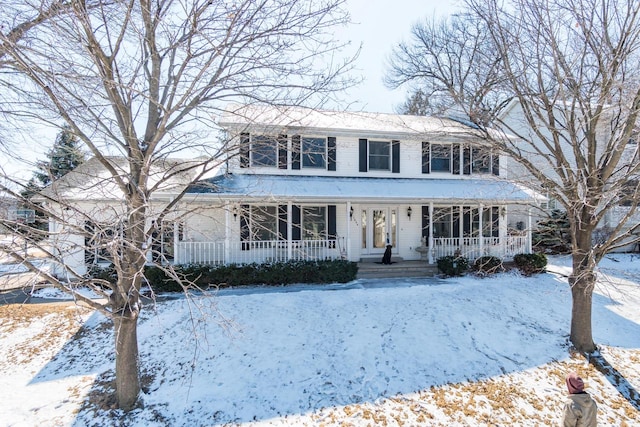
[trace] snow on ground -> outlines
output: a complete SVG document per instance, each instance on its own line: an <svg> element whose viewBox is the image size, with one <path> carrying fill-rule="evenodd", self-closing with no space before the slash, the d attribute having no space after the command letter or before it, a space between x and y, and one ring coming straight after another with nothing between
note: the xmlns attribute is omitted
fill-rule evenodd
<svg viewBox="0 0 640 427"><path fill-rule="evenodd" d="M564 376L571 370L578 370L598 404L600 425L633 426L640 417L638 402L624 396L640 391L640 256L616 255L603 260L593 305L594 336L604 358L625 380L619 385L579 357L568 354L568 335L571 309L570 292L565 278L571 261L566 257L550 258L550 272L529 279L511 271L489 278L360 280L343 285L245 288L218 292L215 297L199 295L162 300L144 309L138 331L143 388L142 407L127 414L112 409L104 391L111 391L114 376L113 339L110 324L100 315L68 304L0 306L0 424L11 426L53 425L58 426L334 426L423 425L432 426L557 425L565 393Z"/></svg>

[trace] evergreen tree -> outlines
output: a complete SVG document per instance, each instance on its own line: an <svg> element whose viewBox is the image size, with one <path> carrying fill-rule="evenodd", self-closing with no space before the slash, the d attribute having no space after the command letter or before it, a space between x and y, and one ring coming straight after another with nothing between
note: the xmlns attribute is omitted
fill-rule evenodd
<svg viewBox="0 0 640 427"><path fill-rule="evenodd" d="M64 126L57 136L53 148L47 153L48 161L42 161L37 164L38 170L34 173L34 177L40 182L43 187L60 178L81 164L85 161L85 154L80 150L79 141L68 126Z"/></svg>
<svg viewBox="0 0 640 427"><path fill-rule="evenodd" d="M57 136L52 148L47 154L48 160L38 162L36 171L33 176L25 186L21 192L23 198L22 207L35 210L36 222L31 227L32 231L39 230L46 231L48 228L48 217L40 208L39 204L31 201L32 197L37 194L45 187L74 169L85 161L85 156L79 146L79 141L68 126L64 126ZM25 233L20 227L17 231ZM40 235L38 239L43 238L45 235Z"/></svg>

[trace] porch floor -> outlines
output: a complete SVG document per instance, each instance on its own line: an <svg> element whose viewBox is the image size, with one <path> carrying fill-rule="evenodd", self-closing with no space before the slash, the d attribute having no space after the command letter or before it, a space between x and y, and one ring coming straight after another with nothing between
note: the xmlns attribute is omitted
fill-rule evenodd
<svg viewBox="0 0 640 427"><path fill-rule="evenodd" d="M357 279L364 279L387 278L418 277L434 277L438 272L437 266L428 264L424 261L408 261L400 260L396 261L392 260L392 264L384 264L368 261L358 262L358 268Z"/></svg>

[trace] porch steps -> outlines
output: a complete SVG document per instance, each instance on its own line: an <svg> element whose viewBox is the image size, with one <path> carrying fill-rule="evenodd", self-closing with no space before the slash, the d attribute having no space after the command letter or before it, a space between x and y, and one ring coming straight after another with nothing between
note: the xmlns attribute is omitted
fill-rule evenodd
<svg viewBox="0 0 640 427"><path fill-rule="evenodd" d="M394 261L392 258L392 264L378 264L379 260L377 262L366 260L359 262L357 275L357 279L393 278L414 277L434 277L438 272L436 265L430 265L423 261Z"/></svg>

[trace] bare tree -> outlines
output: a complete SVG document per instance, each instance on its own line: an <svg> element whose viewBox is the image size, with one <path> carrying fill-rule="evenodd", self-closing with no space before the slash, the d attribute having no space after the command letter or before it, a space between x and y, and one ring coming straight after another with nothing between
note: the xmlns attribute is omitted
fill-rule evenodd
<svg viewBox="0 0 640 427"><path fill-rule="evenodd" d="M74 176L87 178L79 185L98 184L123 198L117 206L103 205L83 206L69 202L66 191L73 183L62 180L40 194L50 208L49 215L66 230L86 237L79 245L103 242L99 249L113 259L117 280L94 280L63 265L64 275L97 290L107 287L108 302L103 304L79 295L75 296L113 319L115 335L116 395L118 407L130 411L137 402L140 390L137 337L137 320L141 309L140 294L149 241L162 232L162 221L173 213L188 185L221 163L233 148L228 141L210 137L216 132L215 117L227 101L268 103L274 105L321 105L327 96L348 86L351 59L336 60L343 45L332 40L332 28L347 22L342 0L324 2L289 0L243 0L228 2L204 0L102 1L89 8L85 1L69 0L65 13L54 14L31 29L28 41L2 34L4 68L13 72L6 77L14 95L10 113L52 126L61 118L94 157ZM160 205L152 203L153 194L178 184L178 196ZM39 273L67 293L76 289L45 271ZM38 269L17 251L11 252L33 270ZM196 159L189 162L174 162L170 158L180 156ZM16 0L15 11L24 10L25 4ZM65 235L59 230L51 230L54 239ZM12 185L3 189L18 194ZM109 229L109 239L99 238ZM59 259L59 255L51 251L50 257Z"/></svg>
<svg viewBox="0 0 640 427"><path fill-rule="evenodd" d="M465 114L476 121L486 124L502 109L509 97L501 90L504 80L501 57L491 46L493 42L484 22L474 14L457 14L447 18L426 20L413 26L411 30L411 41L400 43L394 50L389 59L389 71L385 80L387 85L393 88L408 84L411 95L404 107L406 113L441 114Z"/></svg>
<svg viewBox="0 0 640 427"><path fill-rule="evenodd" d="M637 135L640 106L640 81L637 74L640 64L640 3L632 0L513 0L505 2L494 0L466 0L473 20L484 29L475 35L476 41L460 39L463 33L447 30L458 40L446 42L440 49L401 49L412 61L416 51L425 55L416 66L417 71L425 64L424 76L407 74L406 80L421 83L425 77L439 83L441 89L482 128L486 124L473 114L477 110L474 95L494 93L502 98L492 105L501 106L511 98L515 99L510 106L520 110L520 120L507 120L507 114L492 120L491 127L503 132L487 132L486 137L493 145L512 158L534 179L529 181L534 188L557 200L566 211L571 233L573 269L569 279L573 301L570 340L578 351L590 353L596 349L592 334L592 301L597 263L608 251L638 241L636 211L640 194ZM450 79L452 70L465 76L485 69L490 58L496 58L495 75L489 79ZM619 220L604 233L596 233L608 214L619 206L627 207Z"/></svg>

